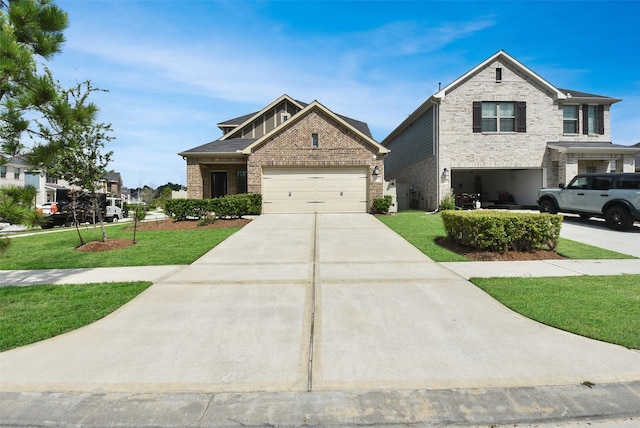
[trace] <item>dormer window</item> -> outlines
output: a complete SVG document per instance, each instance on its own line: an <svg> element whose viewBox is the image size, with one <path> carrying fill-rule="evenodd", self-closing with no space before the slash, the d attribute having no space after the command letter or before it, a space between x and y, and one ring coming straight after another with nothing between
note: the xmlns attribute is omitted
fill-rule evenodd
<svg viewBox="0 0 640 428"><path fill-rule="evenodd" d="M289 119L290 117L291 116L287 113L282 113L281 116L281 123L283 123Z"/></svg>

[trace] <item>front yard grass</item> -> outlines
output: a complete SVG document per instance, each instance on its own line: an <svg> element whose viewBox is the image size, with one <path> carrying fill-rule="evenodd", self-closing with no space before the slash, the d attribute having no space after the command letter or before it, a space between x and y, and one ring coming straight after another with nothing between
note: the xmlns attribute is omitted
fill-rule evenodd
<svg viewBox="0 0 640 428"><path fill-rule="evenodd" d="M535 278L476 278L471 281L507 307L527 317L547 325L580 335L634 349L640 349L640 333L640 275L620 275L618 276L594 276Z"/></svg>
<svg viewBox="0 0 640 428"><path fill-rule="evenodd" d="M185 230L138 231L136 237L137 243L127 248L102 252L80 252L75 249L80 243L77 232L73 229L52 233L42 233L31 236L13 238L7 250L0 258L0 269L5 270L109 267L190 264L238 230L238 226L227 228L201 228ZM121 225L108 228L108 239L133 239L133 232L125 229L131 225ZM101 229L92 227L82 229L82 235L86 242L101 240Z"/></svg>
<svg viewBox="0 0 640 428"><path fill-rule="evenodd" d="M110 283L75 285L41 285L25 287L0 287L0 352L46 339L78 328L98 320L112 312L132 299L150 286L151 282L129 282L125 283Z"/></svg>
<svg viewBox="0 0 640 428"><path fill-rule="evenodd" d="M437 262L447 262L470 261L470 259L439 246L435 241L437 237L445 237L446 234L440 214L429 214L422 211L403 211L391 216L378 216L381 221L433 260ZM561 238L558 242L557 253L570 259L631 259L635 257Z"/></svg>

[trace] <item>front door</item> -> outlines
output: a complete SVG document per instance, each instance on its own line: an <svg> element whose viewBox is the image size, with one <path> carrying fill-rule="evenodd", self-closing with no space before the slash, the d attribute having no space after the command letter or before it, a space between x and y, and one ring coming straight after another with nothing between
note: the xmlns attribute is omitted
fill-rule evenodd
<svg viewBox="0 0 640 428"><path fill-rule="evenodd" d="M214 198L225 196L227 193L227 172L211 172L211 197Z"/></svg>

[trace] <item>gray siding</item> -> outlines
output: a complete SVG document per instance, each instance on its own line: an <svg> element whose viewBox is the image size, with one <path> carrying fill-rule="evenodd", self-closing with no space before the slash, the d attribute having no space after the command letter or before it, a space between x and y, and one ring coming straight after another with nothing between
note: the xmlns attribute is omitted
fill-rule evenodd
<svg viewBox="0 0 640 428"><path fill-rule="evenodd" d="M392 174L415 163L434 156L433 107L431 107L421 116L415 120L401 133L386 145L390 152L385 159L385 175L388 177Z"/></svg>

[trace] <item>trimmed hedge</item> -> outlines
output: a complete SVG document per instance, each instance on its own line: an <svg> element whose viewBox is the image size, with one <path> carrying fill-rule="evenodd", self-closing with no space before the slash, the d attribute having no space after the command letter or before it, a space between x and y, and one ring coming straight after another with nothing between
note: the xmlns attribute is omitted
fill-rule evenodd
<svg viewBox="0 0 640 428"><path fill-rule="evenodd" d="M165 212L178 221L185 220L189 218L198 219L204 218L213 212L217 218L240 218L246 215L257 215L261 213L262 203L262 196L259 194L237 194L211 199L171 199L166 201Z"/></svg>
<svg viewBox="0 0 640 428"><path fill-rule="evenodd" d="M530 252L536 250L556 250L562 221L562 216L552 214L516 213L505 211L480 210L482 211L443 211L441 215L448 237L460 244L470 246L476 249L503 253L509 250L523 251Z"/></svg>

